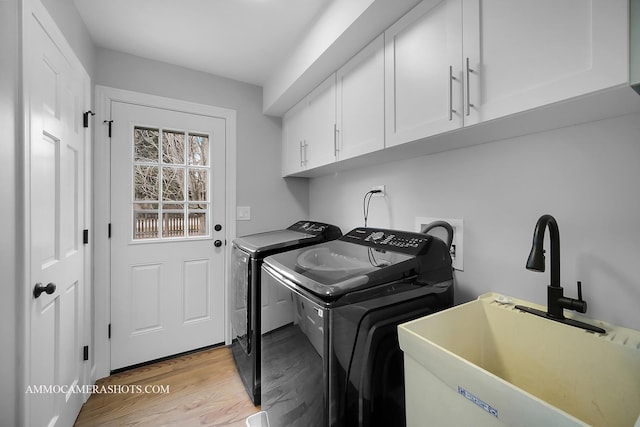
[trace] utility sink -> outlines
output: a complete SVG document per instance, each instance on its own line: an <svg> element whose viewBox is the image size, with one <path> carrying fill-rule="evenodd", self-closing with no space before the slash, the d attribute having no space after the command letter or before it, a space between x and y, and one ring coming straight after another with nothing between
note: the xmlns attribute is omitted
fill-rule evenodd
<svg viewBox="0 0 640 427"><path fill-rule="evenodd" d="M605 334L594 333L526 313L514 308L515 304L546 310L542 305L489 293L481 296L476 300L398 326L400 348L404 351L407 426L439 425L508 426L592 426L640 427L640 332L571 314L565 315L604 328Z"/></svg>

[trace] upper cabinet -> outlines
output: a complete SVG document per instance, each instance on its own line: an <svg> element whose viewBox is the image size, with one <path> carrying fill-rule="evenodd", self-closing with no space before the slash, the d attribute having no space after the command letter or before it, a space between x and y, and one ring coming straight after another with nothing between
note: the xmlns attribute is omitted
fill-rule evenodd
<svg viewBox="0 0 640 427"><path fill-rule="evenodd" d="M463 0L463 55L461 59L464 82L464 124L468 125L501 117L572 98L628 82L628 0L622 0L510 0Z"/></svg>
<svg viewBox="0 0 640 427"><path fill-rule="evenodd" d="M283 176L291 175L335 161L335 154L336 94L335 73L328 78L301 101L285 114L283 118L282 167Z"/></svg>
<svg viewBox="0 0 640 427"><path fill-rule="evenodd" d="M307 168L312 168L324 165L335 161L335 147L336 99L336 77L334 73L307 96L308 106L307 128L308 132L306 143L305 159Z"/></svg>
<svg viewBox="0 0 640 427"><path fill-rule="evenodd" d="M386 145L391 146L462 127L462 117L460 109L462 91L461 72L462 41L461 2L446 0L424 0L385 32L385 47Z"/></svg>
<svg viewBox="0 0 640 427"><path fill-rule="evenodd" d="M387 147L413 142L407 156L441 151L602 118L609 114L600 111L635 109L637 103L624 99L620 108L621 88L629 85L629 0L423 0L347 63L284 116L283 175L311 176L380 159L402 157L399 150L381 150ZM348 158L338 166L322 167Z"/></svg>
<svg viewBox="0 0 640 427"><path fill-rule="evenodd" d="M288 111L283 117L282 126L282 170L283 176L291 175L299 172L305 170L306 166L305 160L306 138L305 120L307 112L307 100L305 98Z"/></svg>
<svg viewBox="0 0 640 427"><path fill-rule="evenodd" d="M385 55L386 67L386 145L390 146L423 138L458 128L540 107L628 82L628 52L627 1L541 0L425 0L387 30Z"/></svg>
<svg viewBox="0 0 640 427"><path fill-rule="evenodd" d="M336 137L336 160L343 160L384 148L384 36L380 35L365 48L352 58L347 64L337 71L337 114Z"/></svg>

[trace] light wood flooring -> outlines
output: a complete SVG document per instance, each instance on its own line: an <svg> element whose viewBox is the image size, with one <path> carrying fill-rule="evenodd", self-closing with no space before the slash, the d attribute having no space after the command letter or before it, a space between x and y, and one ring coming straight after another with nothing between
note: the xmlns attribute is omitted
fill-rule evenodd
<svg viewBox="0 0 640 427"><path fill-rule="evenodd" d="M261 410L252 404L238 375L230 349L226 347L220 347L213 349L205 350L112 375L97 382L97 386L109 386L156 385L169 386L169 394L121 393L92 394L83 407L75 423L75 427L98 426L147 426L151 427L166 426L221 426L245 427L245 418Z"/></svg>

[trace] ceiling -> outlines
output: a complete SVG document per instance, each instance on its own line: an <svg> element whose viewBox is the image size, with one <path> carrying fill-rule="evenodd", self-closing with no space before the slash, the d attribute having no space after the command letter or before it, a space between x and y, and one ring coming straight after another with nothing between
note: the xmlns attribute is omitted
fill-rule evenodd
<svg viewBox="0 0 640 427"><path fill-rule="evenodd" d="M332 0L88 0L73 0L90 33L94 43L98 46L262 86L295 47L317 18Z"/></svg>

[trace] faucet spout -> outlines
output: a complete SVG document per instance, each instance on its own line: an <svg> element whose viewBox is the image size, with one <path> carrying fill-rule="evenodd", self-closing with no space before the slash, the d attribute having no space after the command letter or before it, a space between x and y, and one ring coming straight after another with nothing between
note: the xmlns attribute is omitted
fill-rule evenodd
<svg viewBox="0 0 640 427"><path fill-rule="evenodd" d="M558 225L554 217L547 214L540 217L537 222L534 230L532 246L526 265L527 269L541 272L545 272L544 236L546 229L549 228L550 241L551 271L551 277L550 286L555 287L560 287L560 242Z"/></svg>

